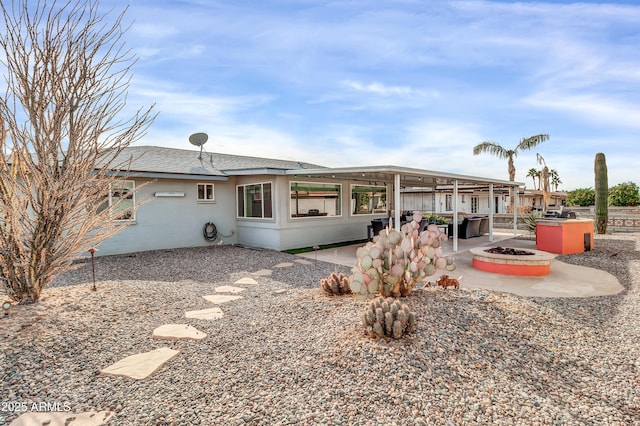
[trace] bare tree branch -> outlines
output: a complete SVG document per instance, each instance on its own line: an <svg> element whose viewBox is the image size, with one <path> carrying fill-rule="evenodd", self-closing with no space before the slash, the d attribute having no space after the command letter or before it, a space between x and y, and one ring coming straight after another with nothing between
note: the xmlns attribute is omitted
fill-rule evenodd
<svg viewBox="0 0 640 426"><path fill-rule="evenodd" d="M131 69L137 60L123 43L125 10L113 19L98 13L98 2L71 0L65 2L16 0L8 4L0 2L0 11L6 33L0 34L0 48L4 54L2 62L7 91L0 99L0 120L2 127L0 166L0 277L8 295L16 301L37 300L45 286L56 276L73 267L72 262L88 249L121 231L127 224L122 218L126 197L115 201L107 208L112 187L126 176L130 159L123 158L123 150L144 135L155 116L150 108L140 109L131 117L122 119L131 77Z"/></svg>

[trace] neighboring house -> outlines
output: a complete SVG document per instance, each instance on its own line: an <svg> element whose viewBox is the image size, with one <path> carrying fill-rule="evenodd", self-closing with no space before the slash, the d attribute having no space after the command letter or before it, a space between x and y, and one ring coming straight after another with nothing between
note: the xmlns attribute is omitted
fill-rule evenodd
<svg viewBox="0 0 640 426"><path fill-rule="evenodd" d="M454 200L453 189L451 185L444 185L433 188L406 188L402 190L401 197L403 209L410 210L417 210L429 213L444 215L452 214L454 209ZM498 214L507 213L509 206L509 192L507 188L499 188L493 191L493 204L490 203L488 189L486 185L481 187L475 186L460 186L458 190L457 200L458 204L458 212L469 215L475 214L482 215L488 215L492 209L493 213Z"/></svg>
<svg viewBox="0 0 640 426"><path fill-rule="evenodd" d="M132 158L129 172L125 180L113 188L109 198L122 197L129 198L131 204L139 204L135 217L128 218L131 222L121 233L102 243L98 253L102 255L218 244L236 244L280 250L346 241L361 240L367 238L367 228L372 218L400 215L400 210L406 210L400 199L400 187L430 185L440 182L450 185L482 185L494 188L499 199L509 186L519 187L522 183L391 166L328 168L308 163L149 146L127 147L122 159ZM205 239L203 231L207 223L214 223L218 237L212 241ZM129 192L138 188L134 196Z"/></svg>
<svg viewBox="0 0 640 426"><path fill-rule="evenodd" d="M524 213L533 212L542 212L544 209L543 191L539 190L533 190L525 189L523 193L520 194L521 200L521 206ZM549 209L555 209L561 206L566 206L567 193L559 191L549 192Z"/></svg>
<svg viewBox="0 0 640 426"><path fill-rule="evenodd" d="M449 185L441 185L434 188L403 188L401 194L402 210L419 210L425 212L444 215L453 213L453 188ZM486 185L480 187L476 186L460 186L458 190L458 212L466 214L488 214L490 210L489 194ZM522 214L534 211L543 212L543 193L539 190L518 189L518 213ZM501 188L494 191L493 214L506 214L511 213L510 191L506 188ZM566 192L550 192L550 208L565 206Z"/></svg>

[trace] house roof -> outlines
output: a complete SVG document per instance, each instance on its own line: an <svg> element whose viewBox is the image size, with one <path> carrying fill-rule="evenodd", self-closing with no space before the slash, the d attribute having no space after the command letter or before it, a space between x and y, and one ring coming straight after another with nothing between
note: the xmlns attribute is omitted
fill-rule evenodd
<svg viewBox="0 0 640 426"><path fill-rule="evenodd" d="M205 151L180 149L152 146L132 146L125 149L115 162L119 164L131 160L129 176L164 177L191 179L204 177L225 180L231 175L248 174L283 174L287 170L304 169L308 168L317 169L323 167L315 164L294 161L225 154L211 153Z"/></svg>
<svg viewBox="0 0 640 426"><path fill-rule="evenodd" d="M524 186L524 183L504 180L428 170L387 165L383 166L349 167L345 168L329 168L310 170L287 170L286 175L303 176L310 178L340 178L377 184L389 184L394 183L395 175L400 175L400 184L402 188L416 187L439 188L443 186L452 185L455 181L460 185L481 185L485 187L490 184L500 187L517 187Z"/></svg>

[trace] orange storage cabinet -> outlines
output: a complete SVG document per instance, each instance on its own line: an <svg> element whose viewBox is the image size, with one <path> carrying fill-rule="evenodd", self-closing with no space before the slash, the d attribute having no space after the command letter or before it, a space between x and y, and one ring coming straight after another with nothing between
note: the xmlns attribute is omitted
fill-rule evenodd
<svg viewBox="0 0 640 426"><path fill-rule="evenodd" d="M536 248L539 250L559 254L575 254L590 250L594 247L594 222L590 219L540 219L536 221Z"/></svg>

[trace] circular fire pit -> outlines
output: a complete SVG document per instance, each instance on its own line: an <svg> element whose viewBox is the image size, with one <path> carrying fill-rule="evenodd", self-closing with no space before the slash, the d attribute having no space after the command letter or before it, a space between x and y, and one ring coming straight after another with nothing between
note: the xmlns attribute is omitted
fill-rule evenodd
<svg viewBox="0 0 640 426"><path fill-rule="evenodd" d="M472 266L477 269L487 272L507 275L524 276L541 276L549 274L551 260L555 259L555 255L543 251L535 250L524 250L498 247L494 249L480 248L472 248L470 251L473 257L472 262Z"/></svg>

